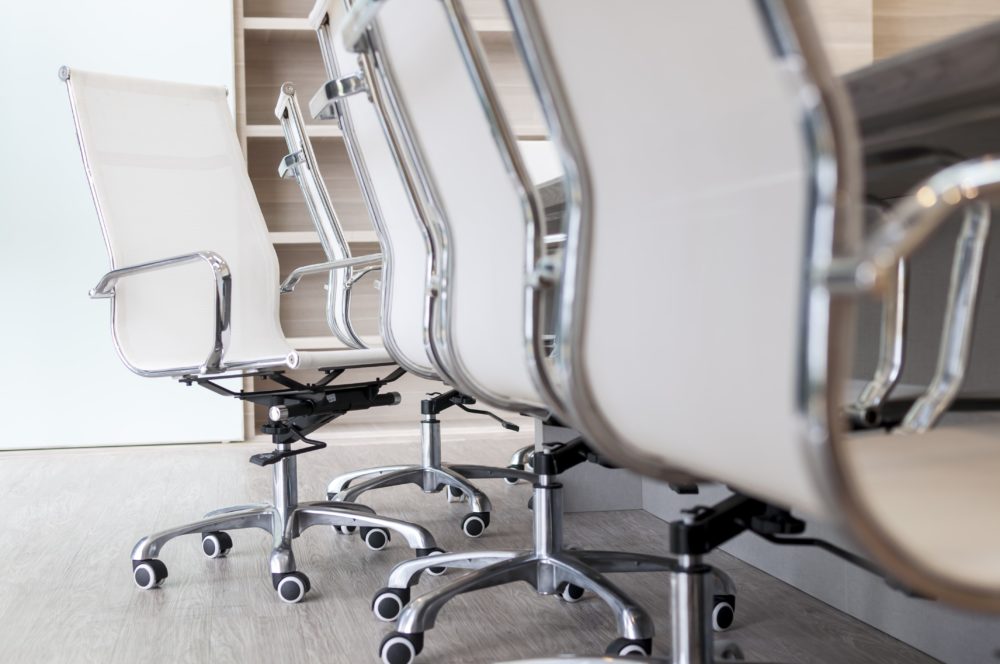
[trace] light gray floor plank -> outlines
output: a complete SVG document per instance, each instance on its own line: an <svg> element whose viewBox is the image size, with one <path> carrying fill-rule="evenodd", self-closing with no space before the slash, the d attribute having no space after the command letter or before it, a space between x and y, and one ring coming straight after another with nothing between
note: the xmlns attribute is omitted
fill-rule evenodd
<svg viewBox="0 0 1000 664"><path fill-rule="evenodd" d="M268 537L261 531L234 532L235 550L224 560L203 559L195 536L168 543L161 555L171 574L162 589L141 593L131 584L129 549L143 533L198 518L202 513L226 505L265 500L270 493L270 472L247 463L247 457L268 447L257 443L0 453L0 503L3 515L0 560L0 658L4 662L267 662L348 664L377 661L374 650L389 626L375 620L368 609L373 591L383 585L390 566L411 554L398 536L385 552L369 552L358 539L315 527L296 543L297 564L312 579L313 589L307 602L291 607L276 600L267 572ZM536 595L524 584L462 596L442 612L419 661L475 663L562 653L597 654L615 637L612 617L594 597L573 606ZM751 658L783 662L853 664L929 663L935 661L729 556L720 553L713 560L733 575L740 588L737 626L726 637L737 641ZM413 486L369 493L365 502L386 515L414 519L429 527L445 550L522 548L530 545L529 487L488 480L482 483L495 504L493 523L484 538L469 541L458 530L466 506L447 503L443 494L426 496ZM415 427L411 440L396 435L359 444L339 440L327 450L299 457L301 499L322 499L327 482L339 471L385 463L412 462L419 458ZM573 546L664 553L667 525L643 511L568 515L566 541ZM485 433L449 435L445 424L445 460L503 465L513 449L530 441L530 434ZM668 649L667 577L660 573L617 576L618 584L651 610L657 622L657 652ZM428 578L426 588L442 581Z"/></svg>

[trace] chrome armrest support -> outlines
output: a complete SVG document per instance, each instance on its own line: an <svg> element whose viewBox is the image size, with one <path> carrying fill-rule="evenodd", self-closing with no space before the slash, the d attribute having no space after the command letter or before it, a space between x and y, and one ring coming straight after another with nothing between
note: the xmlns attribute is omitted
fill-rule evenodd
<svg viewBox="0 0 1000 664"><path fill-rule="evenodd" d="M296 167L307 159L301 150L284 156L279 163L278 170L279 177L283 179L294 179L296 176Z"/></svg>
<svg viewBox="0 0 1000 664"><path fill-rule="evenodd" d="M863 421L876 424L879 418L879 410L899 381L904 363L906 331L908 276L907 261L899 261L896 273L891 283L886 283L886 292L882 302L882 314L878 358L874 375L861 391L853 404L848 407L848 411Z"/></svg>
<svg viewBox="0 0 1000 664"><path fill-rule="evenodd" d="M313 96L309 104L310 111L314 119L329 120L337 120L337 113L336 102L343 98L368 91L368 85L363 73L359 71L352 74L327 81Z"/></svg>
<svg viewBox="0 0 1000 664"><path fill-rule="evenodd" d="M1000 202L1000 158L987 157L957 164L939 171L887 212L886 222L871 236L858 256L834 259L821 277L833 294L852 294L882 290L891 282L899 261L908 257L925 242L938 227L958 210L981 201Z"/></svg>
<svg viewBox="0 0 1000 664"><path fill-rule="evenodd" d="M365 276L376 271L381 271L384 267L380 264L376 265L370 265L352 274L351 278L346 283L345 287L349 289L356 283Z"/></svg>
<svg viewBox="0 0 1000 664"><path fill-rule="evenodd" d="M230 331L232 300L232 281L229 266L221 256L211 251L200 251L192 253L153 261L145 263L116 269L106 273L89 293L90 297L96 299L114 298L116 285L119 280L139 274L152 272L200 261L206 262L212 270L215 278L215 311L216 315L213 348L203 366L204 372L212 372L220 370L222 359L230 337Z"/></svg>
<svg viewBox="0 0 1000 664"><path fill-rule="evenodd" d="M936 372L926 392L912 407L897 430L903 433L917 433L929 430L947 410L959 392L967 367L975 315L975 306L990 222L990 204L1000 202L1000 159L988 157L954 165L940 171L888 211L885 223L874 233L858 257L833 260L825 276L827 286L833 294L852 294L861 292L886 291L893 285L898 264L912 254L947 220L959 211L964 211L963 226L956 246Z"/></svg>
<svg viewBox="0 0 1000 664"><path fill-rule="evenodd" d="M292 271L280 286L280 293L288 293L293 291L301 279L309 274L327 273L332 270L349 268L377 263L381 264L382 258L381 253L362 256L299 267Z"/></svg>
<svg viewBox="0 0 1000 664"><path fill-rule="evenodd" d="M378 12L387 0L354 0L350 10L344 18L341 28L341 34L346 48L353 52L361 52L367 30L374 20Z"/></svg>

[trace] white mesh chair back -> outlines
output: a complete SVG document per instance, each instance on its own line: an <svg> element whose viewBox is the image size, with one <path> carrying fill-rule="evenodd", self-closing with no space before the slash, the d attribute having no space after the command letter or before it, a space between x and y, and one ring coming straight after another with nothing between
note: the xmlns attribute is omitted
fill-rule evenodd
<svg viewBox="0 0 1000 664"><path fill-rule="evenodd" d="M224 88L142 80L73 69L67 82L85 166L113 269L206 250L215 252L227 263L232 277L231 334L222 363L228 366L283 364L291 351L281 331L278 314L278 262L249 179ZM193 263L122 279L114 290L113 333L120 356L129 367L140 373L154 373L186 368L195 371L203 365L213 345L216 325L215 281L205 263Z"/></svg>

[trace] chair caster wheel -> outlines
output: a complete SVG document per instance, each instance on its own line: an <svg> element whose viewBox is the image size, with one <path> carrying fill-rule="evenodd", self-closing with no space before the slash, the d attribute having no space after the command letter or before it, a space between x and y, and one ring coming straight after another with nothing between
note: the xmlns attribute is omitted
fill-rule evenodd
<svg viewBox="0 0 1000 664"><path fill-rule="evenodd" d="M381 551L387 546L391 539L389 532L383 528L375 527L368 528L364 527L359 529L360 535L368 548L373 551Z"/></svg>
<svg viewBox="0 0 1000 664"><path fill-rule="evenodd" d="M350 535L356 532L358 528L357 526L350 525L348 526L334 526L334 530L339 534L344 535Z"/></svg>
<svg viewBox="0 0 1000 664"><path fill-rule="evenodd" d="M461 489L449 485L446 489L446 498L448 503L458 503L465 502L465 495Z"/></svg>
<svg viewBox="0 0 1000 664"><path fill-rule="evenodd" d="M743 652L735 643L729 642L715 642L715 661L726 661L730 662L739 661L744 661L745 657Z"/></svg>
<svg viewBox="0 0 1000 664"><path fill-rule="evenodd" d="M611 656L628 656L647 657L651 655L652 649L651 647L652 639L644 639L638 640L623 638L618 638L610 644L606 650L605 654Z"/></svg>
<svg viewBox="0 0 1000 664"><path fill-rule="evenodd" d="M518 478L509 477L505 477L504 482L509 485L515 485L519 482ZM513 464L506 467L513 470L524 470L524 466L521 464Z"/></svg>
<svg viewBox="0 0 1000 664"><path fill-rule="evenodd" d="M570 583L563 583L559 591L558 596L562 601L569 603L575 603L581 601L585 595L585 591L583 588Z"/></svg>
<svg viewBox="0 0 1000 664"><path fill-rule="evenodd" d="M424 571L431 576L442 576L447 570L447 568L443 566L437 567L429 567ZM446 552L438 547L434 549L430 549L425 552L420 552L417 557L440 555Z"/></svg>
<svg viewBox="0 0 1000 664"><path fill-rule="evenodd" d="M713 598L712 624L714 631L719 632L728 630L733 625L735 617L735 607L736 599L734 595L728 594L716 595Z"/></svg>
<svg viewBox="0 0 1000 664"><path fill-rule="evenodd" d="M471 538L478 538L484 533L490 522L490 514L487 512L473 512L466 515L462 520L461 527L465 535Z"/></svg>
<svg viewBox="0 0 1000 664"><path fill-rule="evenodd" d="M307 592L311 589L311 584L307 576L300 572L295 571L282 574L273 574L272 579L274 587L282 601L289 604L295 604L300 602L304 599Z"/></svg>
<svg viewBox="0 0 1000 664"><path fill-rule="evenodd" d="M159 586L168 576L167 568L162 561L155 559L132 561L133 571L133 579L138 588L148 590Z"/></svg>
<svg viewBox="0 0 1000 664"><path fill-rule="evenodd" d="M386 622L392 622L396 620L403 608L410 601L410 593L409 589L388 588L383 588L374 595L372 602L372 612L378 620Z"/></svg>
<svg viewBox="0 0 1000 664"><path fill-rule="evenodd" d="M379 652L382 664L411 664L422 649L423 643L423 633L407 634L392 632L381 643Z"/></svg>
<svg viewBox="0 0 1000 664"><path fill-rule="evenodd" d="M203 554L208 558L212 559L224 557L233 547L233 542L231 538L227 533L219 531L212 531L214 532L203 533L201 546Z"/></svg>

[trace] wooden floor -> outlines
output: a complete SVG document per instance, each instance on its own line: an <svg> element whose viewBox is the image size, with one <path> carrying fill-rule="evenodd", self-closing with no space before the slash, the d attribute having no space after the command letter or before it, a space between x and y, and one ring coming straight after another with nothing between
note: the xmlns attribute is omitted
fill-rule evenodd
<svg viewBox="0 0 1000 664"><path fill-rule="evenodd" d="M369 552L356 537L340 536L325 528L313 528L296 543L298 566L311 577L313 589L304 604L290 606L277 601L266 568L269 539L260 531L234 532L235 549L223 560L203 559L195 536L173 541L161 554L171 573L161 589L141 593L131 583L129 559L131 545L146 532L190 520L215 507L264 500L270 493L270 471L247 464L247 457L267 447L257 443L65 451L0 453L0 662L120 662L129 664L159 662L322 662L328 664L376 662L376 646L390 627L375 620L368 609L373 591L383 585L390 566L411 554L398 536L384 552ZM471 594L453 602L441 613L418 661L467 664L563 653L598 654L615 636L611 615L594 597L573 606L536 595L524 584ZM726 637L738 642L750 659L794 663L926 663L934 660L875 630L722 553L714 558L740 585L737 625ZM527 547L530 539L529 487L483 482L494 503L494 521L485 536L467 541L457 526L466 508L408 486L373 493L366 502L384 514L420 520L447 550ZM416 461L418 453L415 436L335 443L330 449L300 457L301 498L320 499L331 476L339 471L382 463ZM642 511L568 515L565 536L572 546L662 553L667 525ZM656 652L665 655L669 647L668 578L661 574L619 575L617 582L656 617ZM502 433L471 436L467 427L458 438L445 434L445 460L500 464L526 437Z"/></svg>

